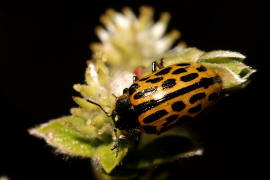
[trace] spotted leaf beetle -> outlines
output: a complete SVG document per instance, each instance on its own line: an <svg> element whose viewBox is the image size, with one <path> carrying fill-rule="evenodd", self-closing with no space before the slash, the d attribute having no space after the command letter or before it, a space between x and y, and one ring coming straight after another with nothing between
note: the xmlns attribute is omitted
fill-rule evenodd
<svg viewBox="0 0 270 180"><path fill-rule="evenodd" d="M222 82L218 75L213 71L200 64L193 62L179 63L163 67L163 61L159 64L154 61L152 64L152 73L139 79L137 76L134 76L133 83L129 88L125 88L122 95L116 99L115 107L111 114L107 113L100 105L88 99L88 101L100 107L105 112L107 116L112 117L115 126L114 131L116 135L117 141L112 149L116 149L116 157L118 153L120 141L127 139L122 134L118 139L117 134L117 129L126 131L130 134L146 133L151 134L159 134L173 127L182 122L199 117L203 114L207 113L216 102L222 89Z"/></svg>

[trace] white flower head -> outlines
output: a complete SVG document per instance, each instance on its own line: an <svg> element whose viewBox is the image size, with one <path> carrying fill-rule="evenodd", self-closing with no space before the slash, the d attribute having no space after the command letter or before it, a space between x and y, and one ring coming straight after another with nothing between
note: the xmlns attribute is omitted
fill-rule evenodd
<svg viewBox="0 0 270 180"><path fill-rule="evenodd" d="M153 15L154 11L153 8L147 7L140 7L140 13L138 17L128 8L123 9L122 13L110 9L101 17L101 21L105 27L97 27L96 32L98 36L102 43L95 43L91 44L91 48L94 52L101 51L106 55L106 62L111 65L123 65L127 69L134 68L139 65L147 66L155 59L159 57L169 50L175 41L175 40L179 38L180 34L178 30L172 30L169 34L165 34L168 24L170 17L169 13L162 13L160 19L156 22L153 21Z"/></svg>

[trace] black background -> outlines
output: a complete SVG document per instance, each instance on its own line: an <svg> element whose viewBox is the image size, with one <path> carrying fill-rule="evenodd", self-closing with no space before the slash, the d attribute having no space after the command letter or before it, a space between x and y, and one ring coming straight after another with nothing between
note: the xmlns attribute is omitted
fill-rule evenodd
<svg viewBox="0 0 270 180"><path fill-rule="evenodd" d="M54 149L46 145L44 141L33 137L27 133L27 129L54 118L69 114L69 108L76 105L70 96L77 94L72 88L72 84L84 82L85 61L91 57L89 43L98 40L94 32L94 27L99 24L99 16L108 8L114 8L118 10L125 6L130 6L137 12L140 5L152 5L156 11L156 19L161 12L170 11L172 18L169 29L175 28L181 30L183 40L190 46L195 46L206 51L218 49L239 51L247 56L246 63L259 70L253 77L253 81L247 88L220 101L205 121L199 123L205 145L205 155L187 160L181 160L176 163L177 167L172 175L173 179L240 179L253 176L260 179L261 173L255 168L260 166L266 143L260 140L265 131L262 130L263 124L269 118L263 114L267 107L266 100L268 77L265 69L269 60L266 38L266 27L269 23L268 13L265 5L258 1L251 3L247 1L199 1L134 1L128 0L107 2L102 0L85 3L70 3L63 1L52 2L44 1L24 2L19 3L14 1L6 5L0 5L0 25L1 57L0 61L1 93L0 140L0 176L5 175L15 180L26 179L93 179L89 159L69 158L53 153Z"/></svg>

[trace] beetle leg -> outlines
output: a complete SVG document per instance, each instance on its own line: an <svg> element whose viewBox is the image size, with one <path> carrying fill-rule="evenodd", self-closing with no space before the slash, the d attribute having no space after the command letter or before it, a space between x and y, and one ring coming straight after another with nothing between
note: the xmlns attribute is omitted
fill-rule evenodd
<svg viewBox="0 0 270 180"><path fill-rule="evenodd" d="M119 149L119 139L117 135L117 129L115 128L113 129L116 139L116 141L114 145L111 149L112 150L116 149L116 148ZM117 151L118 151L119 150L117 150ZM117 153L118 155L118 152Z"/></svg>
<svg viewBox="0 0 270 180"><path fill-rule="evenodd" d="M115 143L113 147L110 149L112 150L116 149L116 152L115 157L117 157L119 152L119 147L120 145L119 138Z"/></svg>
<svg viewBox="0 0 270 180"><path fill-rule="evenodd" d="M139 141L141 136L141 134L137 134L135 137L136 141Z"/></svg>
<svg viewBox="0 0 270 180"><path fill-rule="evenodd" d="M160 70L161 69L164 67L163 64L163 57L160 61L160 63L158 63L155 61L152 62L152 72L155 72L157 70L157 66Z"/></svg>
<svg viewBox="0 0 270 180"><path fill-rule="evenodd" d="M117 140L114 145L111 149L112 150L116 149L116 152L115 157L118 157L119 152L119 148L121 144L122 141L127 141L128 139L126 136L122 135L121 134L119 138L117 138Z"/></svg>
<svg viewBox="0 0 270 180"><path fill-rule="evenodd" d="M161 58L160 63L157 63L156 61L156 66L160 69L162 69L164 67L163 64L163 58Z"/></svg>
<svg viewBox="0 0 270 180"><path fill-rule="evenodd" d="M163 68L164 66L164 58L161 58L159 66L161 66L158 68Z"/></svg>
<svg viewBox="0 0 270 180"><path fill-rule="evenodd" d="M153 62L152 63L152 72L155 72L157 69L157 62L155 61Z"/></svg>
<svg viewBox="0 0 270 180"><path fill-rule="evenodd" d="M133 82L137 81L139 78L137 76L133 76Z"/></svg>

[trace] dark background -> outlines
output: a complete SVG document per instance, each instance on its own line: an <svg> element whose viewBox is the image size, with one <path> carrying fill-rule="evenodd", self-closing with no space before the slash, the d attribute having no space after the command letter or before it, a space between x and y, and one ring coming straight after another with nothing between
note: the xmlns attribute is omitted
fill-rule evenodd
<svg viewBox="0 0 270 180"><path fill-rule="evenodd" d="M265 132L262 127L268 117L263 114L267 109L267 86L269 77L265 69L269 60L268 52L269 47L266 43L266 27L269 23L267 6L259 1L251 3L247 1L200 1L133 1L129 0L113 1L98 0L85 3L68 3L64 1L59 1L50 3L38 1L20 3L13 1L11 3L0 6L0 34L1 48L0 69L1 85L0 148L0 175L6 175L12 179L93 179L89 159L69 158L53 153L53 148L46 145L44 141L33 137L27 133L27 129L54 118L69 114L69 108L76 105L70 96L77 94L72 88L72 84L84 82L85 61L91 57L91 53L88 47L90 42L99 41L94 33L94 27L100 24L99 17L108 8L114 8L118 10L125 6L130 6L137 12L139 5L152 5L156 11L156 19L161 12L170 11L172 18L169 29L175 28L181 30L183 40L190 46L194 46L207 51L217 49L239 51L247 56L246 63L259 70L253 77L253 81L247 88L220 101L204 122L199 125L205 145L205 156L176 161L175 173L171 175L176 179L197 179L239 179L253 177L260 179L261 173L256 167L260 167L263 153L267 142L261 140Z"/></svg>

